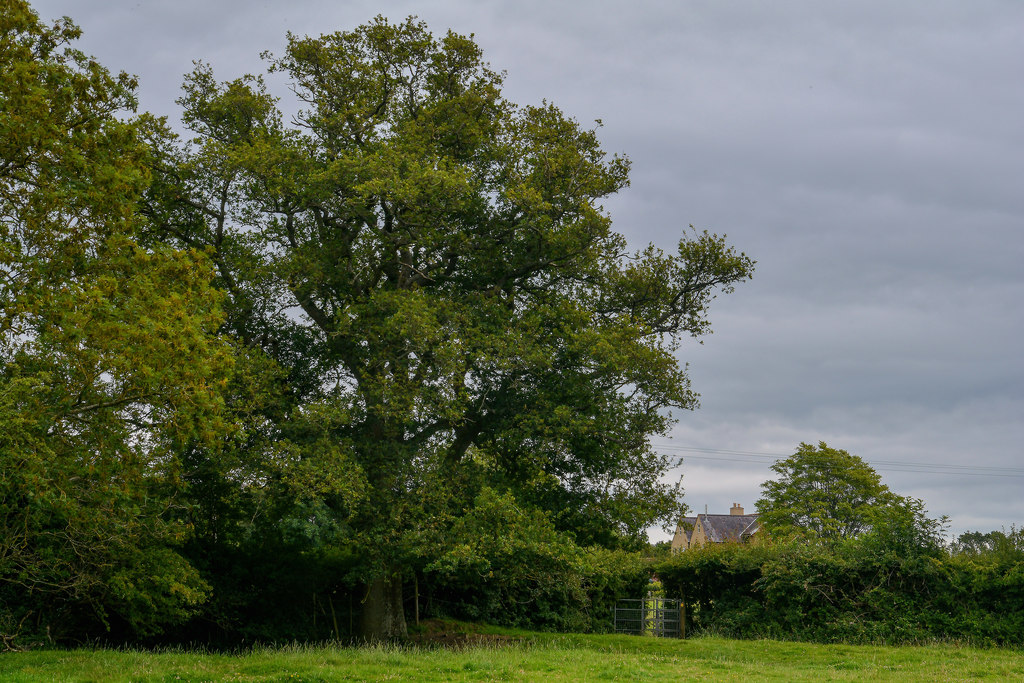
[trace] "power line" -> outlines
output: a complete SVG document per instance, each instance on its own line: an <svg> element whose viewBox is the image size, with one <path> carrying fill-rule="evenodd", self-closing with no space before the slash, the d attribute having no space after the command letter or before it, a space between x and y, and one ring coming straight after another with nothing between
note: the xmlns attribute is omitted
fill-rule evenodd
<svg viewBox="0 0 1024 683"><path fill-rule="evenodd" d="M651 444L656 448L666 450L678 450L697 453L709 453L733 455L774 460L784 459L790 457L792 453L787 454L694 447L682 446L671 444ZM881 465L916 467L936 467L969 470L989 470L997 472L1016 473L1024 474L1024 468L1018 467L1006 467L963 465L946 465L935 463L922 463L909 461L887 460L873 460L869 462Z"/></svg>
<svg viewBox="0 0 1024 683"><path fill-rule="evenodd" d="M947 465L936 463L926 463L892 460L864 460L877 470L892 472L942 474L964 476L993 476L1015 478L1024 478L1024 468L971 465ZM681 446L663 443L651 443L656 450L669 451L681 451L687 453L685 458L726 462L756 463L768 465L793 455L788 454Z"/></svg>

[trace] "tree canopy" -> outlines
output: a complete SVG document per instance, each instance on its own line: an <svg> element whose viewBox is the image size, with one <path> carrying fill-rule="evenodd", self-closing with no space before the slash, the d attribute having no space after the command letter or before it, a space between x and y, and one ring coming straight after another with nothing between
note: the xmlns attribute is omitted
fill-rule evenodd
<svg viewBox="0 0 1024 683"><path fill-rule="evenodd" d="M651 246L632 253L599 202L628 184L628 159L603 153L595 130L583 127L553 105L519 106L501 97L502 76L487 65L473 40L450 32L439 39L413 18L395 25L380 17L361 28L312 38L289 37L284 55L266 55L270 70L287 76L303 107L288 125L261 79L249 76L221 84L204 63L186 78L181 104L193 138L183 145L164 129L150 132L160 156L147 207L159 242L211 251L227 301L228 329L248 349L282 368L289 420L266 447L312 474L302 494L322 512L318 517L365 558L365 577L378 592L418 556L431 530L471 508L478 492L489 488L548 513L556 527L584 544L636 540L653 521L673 518L680 508L678 487L661 482L668 460L652 451L647 438L668 429L670 408L692 409L698 400L675 356L681 337L708 331L707 306L715 294L750 276L753 262L716 235L682 230L675 254ZM383 633L405 629L399 616L371 628Z"/></svg>
<svg viewBox="0 0 1024 683"><path fill-rule="evenodd" d="M793 455L772 465L772 469L780 478L762 483L762 497L757 504L761 525L770 532L781 533L797 532L825 540L835 540L854 537L870 529L878 510L893 506L901 500L884 485L876 471L864 460L843 450L831 448L823 441L816 446L802 442Z"/></svg>
<svg viewBox="0 0 1024 683"><path fill-rule="evenodd" d="M68 19L46 27L22 0L9 0L0 19L0 594L0 632L5 642L25 624L73 632L95 622L143 637L185 619L212 595L209 621L227 625L245 602L238 558L291 556L338 574L331 585L363 585L363 633L371 638L404 633L402 582L428 574L453 580L499 573L501 599L555 585L560 568L609 567L609 552L646 544L645 529L682 511L681 488L663 478L670 464L648 441L672 425L671 409L693 409L699 400L676 356L684 339L707 334L710 300L751 276L754 262L717 235L681 227L674 249L630 249L600 202L628 184L629 160L601 150L597 129L583 126L550 103L520 106L502 97L502 76L487 64L473 39L450 32L438 38L414 18L396 24L380 17L361 27L314 38L290 36L283 55L264 55L270 72L286 76L300 104L289 118L257 75L220 82L203 62L186 76L180 103L189 138L182 140L162 118L135 114L134 78L110 72L71 46L80 33ZM577 575L571 594L578 597L587 584Z"/></svg>
<svg viewBox="0 0 1024 683"><path fill-rule="evenodd" d="M134 80L123 74L115 76L69 45L80 33L67 19L46 27L24 2L9 0L0 16L0 604L0 631L28 620L59 632L73 630L78 619L118 619L144 634L186 616L205 597L206 585L177 551L185 530L174 511L177 491L174 444L184 438L205 439L219 429L217 384L231 366L226 347L213 333L221 322L220 297L209 285L211 274L205 255L158 245L144 250L136 239L141 225L136 203L148 181L147 150L135 122L120 118L134 108Z"/></svg>

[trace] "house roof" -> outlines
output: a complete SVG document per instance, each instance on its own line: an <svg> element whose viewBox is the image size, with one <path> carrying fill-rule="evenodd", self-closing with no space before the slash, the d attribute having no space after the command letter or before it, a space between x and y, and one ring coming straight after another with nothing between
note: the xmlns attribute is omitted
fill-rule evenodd
<svg viewBox="0 0 1024 683"><path fill-rule="evenodd" d="M738 541L756 532L758 527L756 514L748 515L716 514L700 514L696 517L701 521L705 535L709 541L719 543L729 541Z"/></svg>
<svg viewBox="0 0 1024 683"><path fill-rule="evenodd" d="M750 515L754 518L751 522L740 534L741 538L751 536L757 532L760 528L759 523L759 519L757 515Z"/></svg>
<svg viewBox="0 0 1024 683"><path fill-rule="evenodd" d="M677 527L676 534L677 536L681 531L685 536L688 543L691 539L694 527L698 517L682 517Z"/></svg>

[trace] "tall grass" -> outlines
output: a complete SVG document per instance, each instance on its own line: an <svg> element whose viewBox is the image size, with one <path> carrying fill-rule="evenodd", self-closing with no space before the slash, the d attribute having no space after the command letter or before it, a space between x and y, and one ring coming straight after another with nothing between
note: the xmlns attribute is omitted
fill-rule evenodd
<svg viewBox="0 0 1024 683"><path fill-rule="evenodd" d="M153 652L114 650L34 651L0 656L0 680L16 683L44 681L275 681L542 681L625 680L665 681L692 680L738 681L991 680L1024 680L1024 658L1019 651L942 645L918 647L888 647L814 644L768 641L737 641L708 636L684 641L630 636L520 633L523 640L511 645L483 645L456 649L411 647L407 645L382 644L360 647L343 647L330 644L293 644L234 653L195 652L172 650Z"/></svg>

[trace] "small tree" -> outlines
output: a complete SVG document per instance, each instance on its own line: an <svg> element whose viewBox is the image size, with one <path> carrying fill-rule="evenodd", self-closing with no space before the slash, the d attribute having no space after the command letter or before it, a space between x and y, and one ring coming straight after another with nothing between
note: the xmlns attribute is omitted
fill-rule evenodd
<svg viewBox="0 0 1024 683"><path fill-rule="evenodd" d="M953 554L976 556L995 556L1015 558L1024 557L1024 531L1012 524L1008 533L1005 528L1001 531L994 530L986 533L978 531L965 532L950 544L950 549Z"/></svg>
<svg viewBox="0 0 1024 683"><path fill-rule="evenodd" d="M795 454L774 464L771 469L781 477L762 484L763 497L757 503L761 526L771 533L789 534L795 532L830 541L854 537L869 529L873 515L880 509L894 504L901 499L883 485L877 472L862 459L843 450L831 448L823 441L817 447L801 442Z"/></svg>

